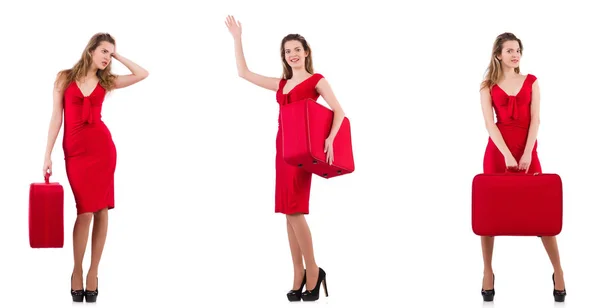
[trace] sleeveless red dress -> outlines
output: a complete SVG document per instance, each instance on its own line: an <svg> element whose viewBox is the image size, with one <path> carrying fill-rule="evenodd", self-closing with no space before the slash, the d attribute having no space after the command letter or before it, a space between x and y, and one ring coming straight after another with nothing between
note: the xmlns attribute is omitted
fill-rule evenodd
<svg viewBox="0 0 600 308"><path fill-rule="evenodd" d="M77 84L73 81L64 91L64 125L63 146L67 176L76 204L78 214L93 212L106 208L110 209L114 208L114 174L116 167L116 149L110 131L101 119L102 106L106 93L105 89L98 83L89 96L84 96Z"/></svg>
<svg viewBox="0 0 600 308"><path fill-rule="evenodd" d="M312 174L301 169L296 166L289 165L284 161L282 152L281 115L278 122L279 126L276 141L276 166L275 213L292 214L309 214L309 204ZM320 74L315 74L297 85L286 94L283 93L283 89L288 80L282 79L279 84L279 87L276 93L276 99L280 107L287 104L310 98L316 101L320 95L316 90L316 86L320 79L324 77Z"/></svg>
<svg viewBox="0 0 600 308"><path fill-rule="evenodd" d="M508 148L518 163L524 153L529 131L531 116L531 108L532 85L537 79L534 75L528 74L519 92L513 96L508 94L497 85L494 85L490 90L493 108L495 112L497 121L496 124ZM484 157L483 165L484 173L502 173L506 172L506 165L504 157L493 142L490 136L487 146ZM532 158L528 173L542 172L541 165L537 153L537 140L532 151Z"/></svg>

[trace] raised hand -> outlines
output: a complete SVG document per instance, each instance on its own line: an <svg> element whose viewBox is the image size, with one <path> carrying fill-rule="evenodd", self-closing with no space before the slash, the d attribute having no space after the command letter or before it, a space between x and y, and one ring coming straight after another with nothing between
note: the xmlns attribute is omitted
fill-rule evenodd
<svg viewBox="0 0 600 308"><path fill-rule="evenodd" d="M229 31L235 39L240 38L242 33L242 29L241 22L235 20L234 16L229 15L226 19L225 23Z"/></svg>

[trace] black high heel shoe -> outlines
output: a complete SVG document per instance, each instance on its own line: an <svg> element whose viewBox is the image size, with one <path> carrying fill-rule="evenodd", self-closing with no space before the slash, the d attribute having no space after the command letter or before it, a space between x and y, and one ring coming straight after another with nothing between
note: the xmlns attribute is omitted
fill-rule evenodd
<svg viewBox="0 0 600 308"><path fill-rule="evenodd" d="M74 302L83 302L84 296L84 289L76 290L71 289L71 293L73 301ZM73 278L73 274L71 277L71 282Z"/></svg>
<svg viewBox="0 0 600 308"><path fill-rule="evenodd" d="M486 302L490 302L494 300L495 292L495 288L490 289L488 290L484 290L482 287L481 293L484 301ZM493 283L495 286L495 274L493 274Z"/></svg>
<svg viewBox="0 0 600 308"><path fill-rule="evenodd" d="M319 269L319 273L317 282L315 288L311 290L307 290L303 292L301 296L303 301L315 301L319 299L320 293L320 287L322 283L323 285L326 297L328 297L328 292L326 280L326 274L324 270L320 268Z"/></svg>
<svg viewBox="0 0 600 308"><path fill-rule="evenodd" d="M554 288L553 292L554 298L556 302L563 302L565 301L566 293L566 289L562 290L557 290ZM553 285L555 286L555 284L554 273L552 276Z"/></svg>
<svg viewBox="0 0 600 308"><path fill-rule="evenodd" d="M300 301L301 299L302 292L303 288L306 283L306 272L305 270L303 280L299 289L295 290L291 290L287 293L287 297L290 302Z"/></svg>
<svg viewBox="0 0 600 308"><path fill-rule="evenodd" d="M85 298L86 302L96 302L96 301L98 294L98 288L97 286L96 290L92 291L86 289L85 292ZM97 279L97 285L98 283L98 277Z"/></svg>

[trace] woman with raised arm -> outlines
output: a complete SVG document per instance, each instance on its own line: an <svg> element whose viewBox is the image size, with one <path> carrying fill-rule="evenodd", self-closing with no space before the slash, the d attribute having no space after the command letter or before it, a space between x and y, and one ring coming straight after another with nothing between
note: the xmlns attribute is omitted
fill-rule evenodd
<svg viewBox="0 0 600 308"><path fill-rule="evenodd" d="M49 129L43 169L44 176L52 174L51 154L64 119L63 149L67 176L76 203L77 215L73 231L73 243L74 265L71 277L71 294L74 302L95 302L98 295L98 269L107 234L108 222L108 209L114 209L114 175L116 167L116 149L109 130L102 120L101 113L103 102L107 92L132 85L148 77L148 71L115 52L115 41L112 36L106 33L98 33L90 39L79 60L72 68L59 72L54 85L53 108ZM88 240L90 225L93 218L94 224L92 233L91 262L86 278L85 289L83 283L83 260ZM132 72L128 75L118 76L111 74L111 62L113 58L121 62Z"/></svg>
<svg viewBox="0 0 600 308"><path fill-rule="evenodd" d="M315 301L319 299L321 283L325 290L325 295L328 296L325 271L317 265L314 255L311 233L304 216L309 214L309 202L312 174L285 163L282 152L282 133L280 124L276 140L276 176L275 199L275 212L285 214L287 222L287 231L291 253L294 272L293 288L287 293L288 301ZM232 16L228 16L225 22L234 40L238 76L258 86L275 92L276 100L280 107L284 105L307 99L317 100L319 96L323 97L334 113L333 124L323 149L327 154L327 162L331 164L334 158L332 144L345 115L332 90L326 79L320 74L314 73L311 50L305 38L297 34L286 35L281 42L280 49L281 60L283 67L283 78L266 77L255 73L248 69L243 52L241 36L242 32L241 23L237 22ZM302 291L306 285L306 291Z"/></svg>
<svg viewBox="0 0 600 308"><path fill-rule="evenodd" d="M537 153L537 136L540 119L540 91L536 76L529 74L521 75L519 65L523 48L521 40L511 33L503 33L496 38L486 76L480 87L481 104L486 127L489 133L489 138L483 162L484 173L502 173L511 169L527 173L541 173L541 166ZM554 269L552 277L554 285L554 295L555 301L560 302L564 301L566 295L565 286L556 237L542 237L542 241ZM483 286L481 291L484 301L493 301L495 294L494 283L495 277L492 267L492 261L494 237L481 237L484 266ZM494 112L498 121L494 121Z"/></svg>

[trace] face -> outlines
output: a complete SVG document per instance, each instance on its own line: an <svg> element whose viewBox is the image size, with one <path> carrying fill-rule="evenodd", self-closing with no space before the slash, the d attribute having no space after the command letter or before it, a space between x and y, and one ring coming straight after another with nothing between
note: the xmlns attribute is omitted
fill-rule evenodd
<svg viewBox="0 0 600 308"><path fill-rule="evenodd" d="M504 65L511 68L515 68L519 67L521 55L521 50L518 41L507 41L503 43L501 53L498 58Z"/></svg>
<svg viewBox="0 0 600 308"><path fill-rule="evenodd" d="M302 43L298 41L293 40L285 43L284 46L284 50L286 62L293 68L302 68L305 63L305 59L308 55L308 52L303 48Z"/></svg>
<svg viewBox="0 0 600 308"><path fill-rule="evenodd" d="M92 53L92 62L94 66L101 70L105 69L110 63L115 50L115 46L109 42L103 41L97 47Z"/></svg>

